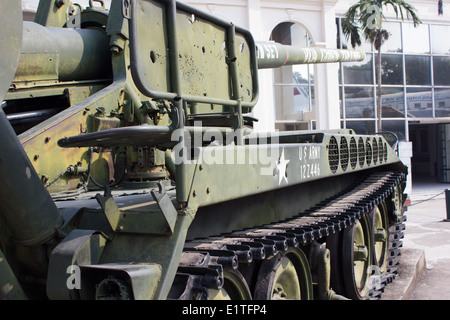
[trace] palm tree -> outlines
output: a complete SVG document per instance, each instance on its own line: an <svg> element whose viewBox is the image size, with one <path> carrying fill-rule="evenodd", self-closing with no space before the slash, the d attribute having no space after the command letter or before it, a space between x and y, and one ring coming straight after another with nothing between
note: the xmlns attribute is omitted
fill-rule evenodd
<svg viewBox="0 0 450 320"><path fill-rule="evenodd" d="M361 39L360 32L362 32L365 40L370 42L378 52L377 75L377 127L379 132L382 132L381 115L382 117L381 94L381 46L389 37L389 32L382 28L382 23L385 18L383 13L383 9L392 8L397 16L403 21L406 13L407 20L412 20L414 27L418 26L421 22L415 11L415 8L403 0L361 0L353 5L347 10L343 24L343 32L348 40L350 37L350 42L353 48L361 45Z"/></svg>

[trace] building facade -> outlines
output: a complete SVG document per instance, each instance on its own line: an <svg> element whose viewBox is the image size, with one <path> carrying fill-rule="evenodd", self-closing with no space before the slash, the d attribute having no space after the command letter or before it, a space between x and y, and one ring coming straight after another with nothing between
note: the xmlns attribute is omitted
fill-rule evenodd
<svg viewBox="0 0 450 320"><path fill-rule="evenodd" d="M414 6L423 24L414 29L409 21L400 21L392 10L385 12L386 20L383 26L390 32L390 37L382 47L382 119L383 131L393 131L402 142L400 146L400 157L411 167L413 172L435 177L442 181L450 181L450 174L446 172L450 165L450 124L450 92L450 2L443 1L442 14L438 14L438 0L416 0L407 2ZM252 115L259 119L254 128L261 131L350 128L360 133L373 133L379 131L376 122L376 53L368 42L359 48L366 52L366 60L356 63L338 63L284 67L276 70L259 70L260 97ZM351 0L182 0L183 2L230 21L251 31L257 41L274 40L281 43L328 48L349 48L348 41L342 36L341 23L346 10L357 1ZM38 0L22 0L24 11L30 14L37 9ZM77 0L83 6L89 6L89 0ZM111 1L105 0L104 4L107 8ZM412 166L409 158L413 155ZM92 1L96 6L100 1Z"/></svg>
<svg viewBox="0 0 450 320"><path fill-rule="evenodd" d="M443 6L443 14L438 14L438 1L411 1L423 23L415 28L408 20L400 21L393 12L388 12L383 26L389 33L389 39L381 46L382 68L382 131L394 132L403 143L403 154L412 156L410 167L415 176L433 177L440 182L450 182L448 170L450 166L449 157L450 138L447 123L450 122L450 33L450 6ZM375 115L376 105L376 64L378 53L366 42L361 48L366 52L366 59L359 63L342 63L339 75L339 85L341 126L354 129L362 133L378 132ZM341 1L337 9L337 47L348 48L348 41L343 37L341 26L343 14L348 6Z"/></svg>

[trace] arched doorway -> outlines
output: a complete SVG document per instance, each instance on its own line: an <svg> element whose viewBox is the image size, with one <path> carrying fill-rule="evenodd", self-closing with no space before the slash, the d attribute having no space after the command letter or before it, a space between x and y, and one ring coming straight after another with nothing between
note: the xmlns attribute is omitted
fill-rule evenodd
<svg viewBox="0 0 450 320"><path fill-rule="evenodd" d="M315 129L315 121L314 66L306 64L304 65L285 66L280 68L274 69L274 91L275 113L276 120L275 125L276 129L281 131L290 130L302 130ZM276 42L287 45L293 45L301 47L309 47L311 43L311 38L307 30L300 25L292 22L282 22L275 27L272 31L270 39Z"/></svg>

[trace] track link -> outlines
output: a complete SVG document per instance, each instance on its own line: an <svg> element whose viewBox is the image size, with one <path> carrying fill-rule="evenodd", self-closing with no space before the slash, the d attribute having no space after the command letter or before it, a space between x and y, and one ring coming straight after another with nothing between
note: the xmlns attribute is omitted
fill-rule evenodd
<svg viewBox="0 0 450 320"><path fill-rule="evenodd" d="M330 235L352 226L362 217L370 212L379 204L391 198L396 187L404 183L406 177L404 173L392 172L378 172L361 179L341 193L323 201L306 211L293 218L271 224L206 238L186 242L174 283L169 299L207 299L209 289L220 289L224 283L223 270L229 268L236 270L250 263L269 258L280 252L284 252L291 248L304 248L316 241L322 241ZM386 285L394 280L398 272L399 257L401 253L402 241L404 234L406 216L399 217L394 217L389 229L389 254L387 271L383 274L375 274L370 277L368 299L379 299Z"/></svg>

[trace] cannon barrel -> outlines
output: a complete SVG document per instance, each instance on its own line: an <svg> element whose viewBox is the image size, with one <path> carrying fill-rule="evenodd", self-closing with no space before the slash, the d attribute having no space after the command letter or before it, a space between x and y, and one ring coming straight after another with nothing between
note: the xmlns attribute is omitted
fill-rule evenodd
<svg viewBox="0 0 450 320"><path fill-rule="evenodd" d="M257 52L257 57L258 69L275 68L287 65L305 64L314 63L327 63L340 62L359 61L363 60L365 56L364 52L358 50L328 49L313 47L308 47L304 48L296 46L284 45L274 42L256 42Z"/></svg>
<svg viewBox="0 0 450 320"><path fill-rule="evenodd" d="M111 78L111 65L108 36L103 32L96 29L81 29L44 27L34 22L23 22L23 40L19 63L14 80L13 82L46 81L70 81L100 79Z"/></svg>
<svg viewBox="0 0 450 320"><path fill-rule="evenodd" d="M52 28L42 26L33 22L23 22L23 40L19 63L13 83L45 80L56 81L69 81L111 78L109 42L107 35L99 30L91 29ZM326 49L313 47L303 48L296 46L284 45L274 42L256 42L258 69L275 68L286 65L356 61L364 60L364 52L356 50Z"/></svg>
<svg viewBox="0 0 450 320"><path fill-rule="evenodd" d="M0 30L0 43L2 43L2 48L8 48L8 50L2 50L2 56L0 60L0 102L2 101L10 85L18 64L18 58L22 41L22 28L21 7L19 2L15 2L4 0L0 0L0 6L2 9L2 13L6 12L10 15L0 15L5 24Z"/></svg>

